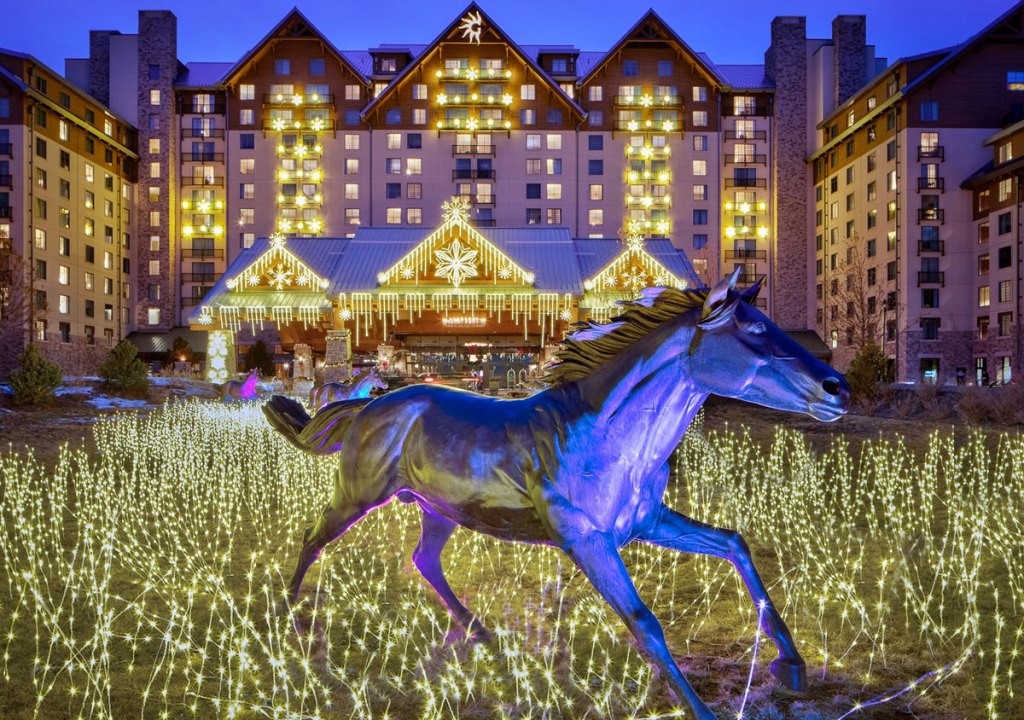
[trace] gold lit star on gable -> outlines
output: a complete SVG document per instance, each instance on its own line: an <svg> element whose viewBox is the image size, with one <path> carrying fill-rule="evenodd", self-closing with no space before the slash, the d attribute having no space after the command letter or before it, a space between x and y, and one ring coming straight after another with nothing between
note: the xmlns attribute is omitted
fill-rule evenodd
<svg viewBox="0 0 1024 720"><path fill-rule="evenodd" d="M482 19L480 11L468 13L461 21L461 24L458 29L462 31L462 37L472 43L480 44L482 28Z"/></svg>

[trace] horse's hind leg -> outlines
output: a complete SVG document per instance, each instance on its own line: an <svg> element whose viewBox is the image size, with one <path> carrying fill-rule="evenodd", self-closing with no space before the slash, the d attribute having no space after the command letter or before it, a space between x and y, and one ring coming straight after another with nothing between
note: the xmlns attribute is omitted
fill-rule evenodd
<svg viewBox="0 0 1024 720"><path fill-rule="evenodd" d="M661 625L639 596L617 549L611 539L593 532L565 549L570 556L592 584L628 627L644 655L662 671L675 693L691 705L697 720L715 720L715 715L702 701L677 666L668 648Z"/></svg>
<svg viewBox="0 0 1024 720"><path fill-rule="evenodd" d="M771 665L771 670L778 680L792 690L807 691L806 668L788 628L772 602L765 585L754 565L749 548L739 533L714 527L689 518L663 505L656 523L646 530L638 539L656 545L684 552L710 555L730 561L738 571L762 617L762 630L773 640L779 651L779 657Z"/></svg>
<svg viewBox="0 0 1024 720"><path fill-rule="evenodd" d="M413 561L420 573L435 590L448 610L474 640L487 643L491 638L489 633L478 618L462 604L452 590L444 575L441 560L442 551L455 529L455 523L423 507L423 514L420 539L413 554Z"/></svg>

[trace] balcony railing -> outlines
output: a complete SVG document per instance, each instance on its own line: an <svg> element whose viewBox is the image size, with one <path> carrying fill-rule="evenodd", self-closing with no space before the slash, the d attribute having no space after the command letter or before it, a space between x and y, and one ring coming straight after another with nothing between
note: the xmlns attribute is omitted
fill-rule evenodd
<svg viewBox="0 0 1024 720"><path fill-rule="evenodd" d="M0 187L13 188L13 179L12 175L8 174L0 174Z"/></svg>
<svg viewBox="0 0 1024 720"><path fill-rule="evenodd" d="M224 162L224 153L220 152L182 152L182 162Z"/></svg>
<svg viewBox="0 0 1024 720"><path fill-rule="evenodd" d="M935 284L944 285L944 272L930 271L922 271L918 273L918 286L926 284Z"/></svg>
<svg viewBox="0 0 1024 720"><path fill-rule="evenodd" d="M681 98L677 95L618 95L614 96L613 101L614 105L637 108L650 108L655 109L665 107L675 107L681 104Z"/></svg>
<svg viewBox="0 0 1024 720"><path fill-rule="evenodd" d="M758 164L763 165L767 164L767 156L763 154L725 154L725 164Z"/></svg>
<svg viewBox="0 0 1024 720"><path fill-rule="evenodd" d="M206 129L188 128L182 128L181 133L181 138L224 138L225 134L225 128L210 128Z"/></svg>
<svg viewBox="0 0 1024 720"><path fill-rule="evenodd" d="M12 219L12 206L0 206L0 219Z"/></svg>
<svg viewBox="0 0 1024 720"><path fill-rule="evenodd" d="M477 219L472 221L472 223L475 227L482 228L491 228L496 227L496 219Z"/></svg>
<svg viewBox="0 0 1024 720"><path fill-rule="evenodd" d="M216 102L212 103L197 104L189 103L179 103L178 114L224 114L226 110L226 105L222 102Z"/></svg>
<svg viewBox="0 0 1024 720"><path fill-rule="evenodd" d="M190 283L205 283L214 284L219 278L221 274L214 273L183 273L181 276L183 282Z"/></svg>
<svg viewBox="0 0 1024 720"><path fill-rule="evenodd" d="M733 250L727 250L724 257L728 260L750 259L757 260L767 260L767 250L745 249L735 249Z"/></svg>
<svg viewBox="0 0 1024 720"><path fill-rule="evenodd" d="M479 206L495 206L496 202L496 195L461 194L454 196L468 204Z"/></svg>
<svg viewBox="0 0 1024 720"><path fill-rule="evenodd" d="M944 160L944 146L938 145L932 146L918 146L918 160L927 159L935 159Z"/></svg>
<svg viewBox="0 0 1024 720"><path fill-rule="evenodd" d="M767 180L764 178L755 178L743 179L725 178L725 188L749 187L766 188Z"/></svg>
<svg viewBox="0 0 1024 720"><path fill-rule="evenodd" d="M216 248L193 247L182 249L182 258L207 258L222 259L226 256L223 248Z"/></svg>
<svg viewBox="0 0 1024 720"><path fill-rule="evenodd" d="M463 145L457 144L452 146L452 155L475 155L492 156L496 153L493 145L481 145L471 144Z"/></svg>
<svg viewBox="0 0 1024 720"><path fill-rule="evenodd" d="M764 274L752 273L741 273L737 278L737 284L742 285L752 285Z"/></svg>
<svg viewBox="0 0 1024 720"><path fill-rule="evenodd" d="M770 107L766 104L755 104L757 105L744 107L737 109L723 104L722 116L737 116L741 117L750 116L766 116L770 115Z"/></svg>
<svg viewBox="0 0 1024 720"><path fill-rule="evenodd" d="M456 169L452 171L452 180L473 180L482 179L495 180L495 169L477 169Z"/></svg>
<svg viewBox="0 0 1024 720"><path fill-rule="evenodd" d="M202 177L198 178L194 177L187 177L182 180L182 186L223 186L224 182L224 176L212 176L210 177Z"/></svg>
<svg viewBox="0 0 1024 720"><path fill-rule="evenodd" d="M284 132L307 131L315 132L335 130L335 123L330 120L317 119L311 120L304 120L294 119L292 120L265 120L262 126L263 132Z"/></svg>
<svg viewBox="0 0 1024 720"><path fill-rule="evenodd" d="M488 82L504 81L510 77L510 73L504 68L477 68L466 67L462 68L444 68L441 76L445 79L452 79L457 78L461 80Z"/></svg>
<svg viewBox="0 0 1024 720"><path fill-rule="evenodd" d="M756 130L747 132L725 131L724 136L726 140L761 141L767 141L767 132L763 130Z"/></svg>
<svg viewBox="0 0 1024 720"><path fill-rule="evenodd" d="M929 221L937 221L944 224L944 209L938 208L920 208L917 212L917 218L918 222Z"/></svg>
<svg viewBox="0 0 1024 720"><path fill-rule="evenodd" d="M13 143L0 143L0 156L4 156L13 157Z"/></svg>
<svg viewBox="0 0 1024 720"><path fill-rule="evenodd" d="M279 105L292 107L315 106L329 105L333 103L333 95L329 94L274 94L268 93L263 95L263 105ZM296 98L299 98L299 102L296 102Z"/></svg>
<svg viewBox="0 0 1024 720"><path fill-rule="evenodd" d="M944 191L944 178L940 177L919 177L917 185L918 190L935 190Z"/></svg>
<svg viewBox="0 0 1024 720"><path fill-rule="evenodd" d="M918 254L925 253L937 253L944 254L944 241L939 240L933 241L919 240L918 245Z"/></svg>

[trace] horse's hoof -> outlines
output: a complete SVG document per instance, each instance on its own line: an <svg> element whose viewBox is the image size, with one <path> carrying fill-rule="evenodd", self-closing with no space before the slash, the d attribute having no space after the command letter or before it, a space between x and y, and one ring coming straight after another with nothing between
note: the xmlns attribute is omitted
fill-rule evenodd
<svg viewBox="0 0 1024 720"><path fill-rule="evenodd" d="M770 671L782 685L792 691L803 693L808 689L806 666L802 660L793 660L778 658L770 664Z"/></svg>

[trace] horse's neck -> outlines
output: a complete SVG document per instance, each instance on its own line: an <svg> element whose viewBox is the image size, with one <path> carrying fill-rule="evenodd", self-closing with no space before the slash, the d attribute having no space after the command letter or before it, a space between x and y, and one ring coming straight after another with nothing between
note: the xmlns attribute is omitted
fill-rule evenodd
<svg viewBox="0 0 1024 720"><path fill-rule="evenodd" d="M675 448L708 394L696 386L689 375L687 350L694 328L678 327L655 331L605 364L589 376L578 381L581 398L592 408L599 426L607 429L609 436L619 438L643 448L644 456L656 463L662 463Z"/></svg>

